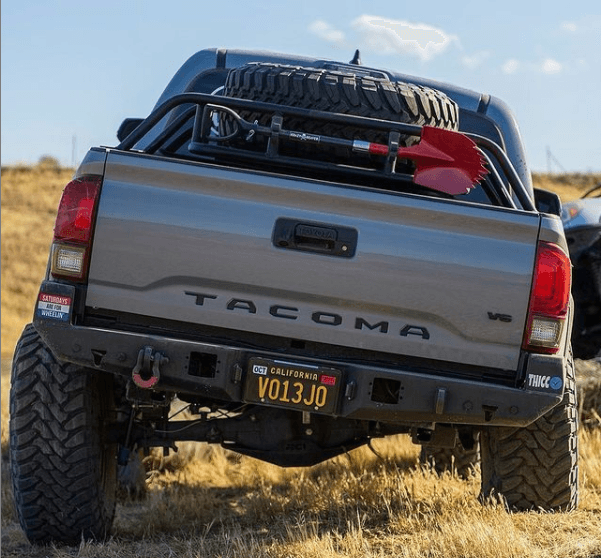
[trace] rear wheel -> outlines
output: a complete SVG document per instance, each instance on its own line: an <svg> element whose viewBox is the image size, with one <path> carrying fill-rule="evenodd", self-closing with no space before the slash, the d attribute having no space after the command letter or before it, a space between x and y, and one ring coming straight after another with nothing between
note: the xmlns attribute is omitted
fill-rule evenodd
<svg viewBox="0 0 601 558"><path fill-rule="evenodd" d="M10 448L11 474L16 507L20 523L28 539L34 543L62 542L76 544L83 538L102 539L108 534L114 517L117 471L116 446L105 441L104 428L113 410L112 378L68 364L63 364L57 361L32 325L27 325L18 343L13 362L10 398Z"/></svg>
<svg viewBox="0 0 601 558"><path fill-rule="evenodd" d="M534 509L570 511L577 507L578 497L578 473L577 424L576 385L573 361L570 357L568 366L563 398L560 404L525 428L496 427L481 432L482 476L482 494L484 498L497 494L505 498L509 507L513 509L524 510Z"/></svg>

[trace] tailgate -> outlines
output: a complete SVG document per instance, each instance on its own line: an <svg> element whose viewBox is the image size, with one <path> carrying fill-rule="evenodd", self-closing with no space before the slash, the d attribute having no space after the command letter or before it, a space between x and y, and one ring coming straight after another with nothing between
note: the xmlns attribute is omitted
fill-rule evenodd
<svg viewBox="0 0 601 558"><path fill-rule="evenodd" d="M195 163L185 163L132 153L109 152L92 251L86 307L244 331L439 360L506 369L517 368L528 304L539 225L537 214L387 192ZM298 223L310 241L308 249L282 247L273 234L277 222ZM337 234L350 235L354 256L344 249L335 254L324 254L316 238L323 235L325 244Z"/></svg>

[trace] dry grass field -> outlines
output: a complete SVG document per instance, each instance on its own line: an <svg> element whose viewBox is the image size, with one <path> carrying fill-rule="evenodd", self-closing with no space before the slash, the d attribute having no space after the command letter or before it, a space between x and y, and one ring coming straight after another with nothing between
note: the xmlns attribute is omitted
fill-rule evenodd
<svg viewBox="0 0 601 558"><path fill-rule="evenodd" d="M2 168L2 437L2 494L2 557L103 557L114 558L163 557L261 557L280 558L389 557L568 558L601 557L601 422L589 421L589 428L580 430L580 507L574 513L508 513L500 502L478 503L479 473L466 481L446 473L442 478L418 466L418 450L405 436L373 441L374 454L366 447L309 469L284 469L204 445L182 444L179 453L163 461L154 454L145 497L137 500L125 497L119 502L112 539L102 543L83 543L76 547L36 547L29 545L19 527L12 501L7 459L9 360L22 327L30 320L39 283L44 273L56 208L63 187L70 178L72 170L38 167ZM535 185L557 191L564 201L575 198L601 180L601 175L536 175ZM598 372L597 365L588 363L589 369Z"/></svg>

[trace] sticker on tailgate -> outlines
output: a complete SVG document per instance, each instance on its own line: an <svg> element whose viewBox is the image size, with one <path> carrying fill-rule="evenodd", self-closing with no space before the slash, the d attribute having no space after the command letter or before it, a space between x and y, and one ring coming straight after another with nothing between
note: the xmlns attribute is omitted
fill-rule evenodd
<svg viewBox="0 0 601 558"><path fill-rule="evenodd" d="M36 311L36 315L41 318L46 318L64 321L69 321L69 318L72 301L70 297L44 293L39 293Z"/></svg>

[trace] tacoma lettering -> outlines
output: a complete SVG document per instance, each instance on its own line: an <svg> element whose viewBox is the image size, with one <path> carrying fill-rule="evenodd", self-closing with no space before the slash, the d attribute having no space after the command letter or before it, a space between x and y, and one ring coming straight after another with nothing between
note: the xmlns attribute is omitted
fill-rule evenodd
<svg viewBox="0 0 601 558"><path fill-rule="evenodd" d="M317 310L310 313L310 319L317 324L335 327L340 326L349 319L339 314ZM303 311L296 307L277 304L271 304L268 310L269 315L276 319L297 320L303 315ZM390 321L381 320L375 324L360 316L354 316L354 329L361 331L377 331L383 334L391 333ZM249 315L261 313L260 308L254 301L247 299L230 298L223 308L227 311L243 311ZM406 324L399 329L398 335L402 337L415 336L425 340L430 339L429 329L418 325ZM222 297L212 294L184 291L184 295L193 297L196 306L206 306L213 300L219 301Z"/></svg>
<svg viewBox="0 0 601 558"><path fill-rule="evenodd" d="M427 329L423 327L411 325L406 325L400 330L400 335L405 337L409 335L413 335L420 336L424 339L429 339L430 335Z"/></svg>
<svg viewBox="0 0 601 558"><path fill-rule="evenodd" d="M342 316L336 314L324 312L314 312L312 315L312 320L316 323L337 326L342 323Z"/></svg>
<svg viewBox="0 0 601 558"><path fill-rule="evenodd" d="M195 297L195 304L203 307L205 299L215 299L219 298L215 295L211 295L186 291L185 294L191 296Z"/></svg>
<svg viewBox="0 0 601 558"><path fill-rule="evenodd" d="M257 309L255 305L252 301L248 300L236 299L231 299L227 305L227 309L230 310L242 309L252 314L257 314Z"/></svg>
<svg viewBox="0 0 601 558"><path fill-rule="evenodd" d="M371 330L379 329L383 333L388 333L389 323L385 321L380 322L376 324L372 325L361 317L357 317L355 321L355 329L361 330L364 326Z"/></svg>
<svg viewBox="0 0 601 558"><path fill-rule="evenodd" d="M269 312L272 316L285 319L295 320L299 317L291 313L297 313L299 312L298 308L278 305L271 305ZM291 312L289 313L283 313L285 312Z"/></svg>

